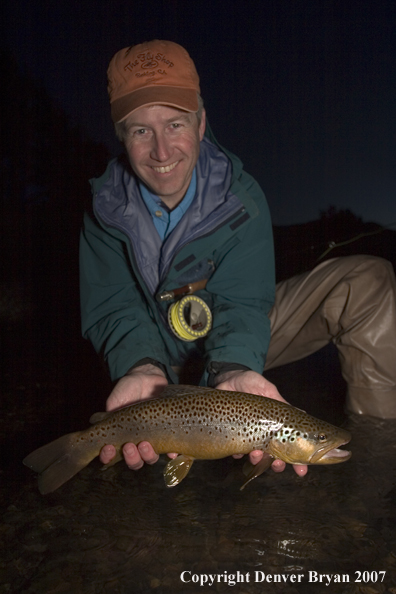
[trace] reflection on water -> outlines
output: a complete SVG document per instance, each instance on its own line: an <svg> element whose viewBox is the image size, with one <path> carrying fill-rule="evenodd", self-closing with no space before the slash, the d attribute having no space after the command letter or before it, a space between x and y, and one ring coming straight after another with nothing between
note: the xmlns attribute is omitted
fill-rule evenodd
<svg viewBox="0 0 396 594"><path fill-rule="evenodd" d="M396 490L395 421L381 421L353 416L344 422L353 435L351 460L344 464L312 467L305 478L298 478L289 466L281 475L269 471L254 481L241 493L242 461L227 460L195 463L187 479L175 488L166 490L162 476L165 459L134 474L120 464L102 473L97 460L53 494L43 497L37 491L35 476L26 469L2 484L13 492L0 523L0 593L47 594L147 593L168 594L176 592L237 592L243 594L332 592L373 594L386 592L396 594Z"/></svg>
<svg viewBox="0 0 396 594"><path fill-rule="evenodd" d="M161 472L166 460L153 467L144 469L137 475L126 470L121 464L103 473L95 462L54 494L45 497L39 496L33 476L8 507L0 526L4 550L1 577L3 592L49 593L56 592L166 592L204 590L198 584L183 583L180 576L186 581L196 574L221 574L222 581L212 584L209 591L226 592L231 587L224 581L238 570L240 580L250 573L250 582L238 583L235 592L285 592L285 584L253 583L253 576L262 579L267 573L289 575L314 571L320 574L347 574L353 579L361 573L386 571L386 582L365 584L332 584L331 592L385 592L385 586L396 586L395 483L394 439L396 423L357 418L351 418L348 427L353 432L353 457L347 464L311 468L307 476L299 479L289 467L283 474L268 473L254 481L242 492L238 491L242 478L240 462L230 460L196 463L185 481L175 489L165 489ZM320 584L304 584L307 592ZM298 591L291 583L288 592Z"/></svg>

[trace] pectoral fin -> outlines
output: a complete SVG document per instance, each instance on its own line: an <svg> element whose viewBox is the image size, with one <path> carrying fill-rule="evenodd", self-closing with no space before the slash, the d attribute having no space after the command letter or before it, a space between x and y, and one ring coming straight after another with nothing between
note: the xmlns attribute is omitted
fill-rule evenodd
<svg viewBox="0 0 396 594"><path fill-rule="evenodd" d="M243 467L243 472L247 479L243 485L241 486L240 490L243 490L248 483L260 475L268 469L271 465L274 459L270 454L264 453L263 458L254 466L250 461L246 461Z"/></svg>
<svg viewBox="0 0 396 594"><path fill-rule="evenodd" d="M179 455L178 457L173 459L169 461L164 470L164 475L165 483L167 487L173 487L179 484L187 475L194 461L194 458L184 455Z"/></svg>

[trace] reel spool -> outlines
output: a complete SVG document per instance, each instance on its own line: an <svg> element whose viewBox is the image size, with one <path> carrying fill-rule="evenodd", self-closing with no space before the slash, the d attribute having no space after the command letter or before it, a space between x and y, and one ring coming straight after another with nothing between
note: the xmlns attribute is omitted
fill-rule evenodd
<svg viewBox="0 0 396 594"><path fill-rule="evenodd" d="M169 307L168 313L168 321L171 329L178 338L184 341L193 341L198 339L207 335L211 327L212 321L212 315L210 310L206 303L201 298L191 295L184 297Z"/></svg>

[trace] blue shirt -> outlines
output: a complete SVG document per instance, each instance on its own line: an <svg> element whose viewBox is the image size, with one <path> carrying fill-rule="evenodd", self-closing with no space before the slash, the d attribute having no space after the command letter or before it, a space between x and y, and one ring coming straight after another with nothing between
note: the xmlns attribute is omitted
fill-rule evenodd
<svg viewBox="0 0 396 594"><path fill-rule="evenodd" d="M163 242L176 226L183 216L191 204L195 196L196 192L197 182L196 169L194 168L191 181L188 189L184 197L177 207L171 211L168 209L157 195L151 193L144 184L139 181L139 187L141 195L149 211L152 216L155 227Z"/></svg>

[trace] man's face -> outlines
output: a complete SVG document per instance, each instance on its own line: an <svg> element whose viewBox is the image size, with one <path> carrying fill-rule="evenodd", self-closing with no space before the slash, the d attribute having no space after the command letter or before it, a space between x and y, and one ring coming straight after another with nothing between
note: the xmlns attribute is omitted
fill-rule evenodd
<svg viewBox="0 0 396 594"><path fill-rule="evenodd" d="M175 108L162 105L153 106L145 106L134 111L128 119L128 130L125 140L125 145L133 171L148 188L153 193L160 197L165 204L172 210L183 198L189 186L194 168L198 159L200 145L205 129L205 111L199 124L195 113L186 112Z"/></svg>

